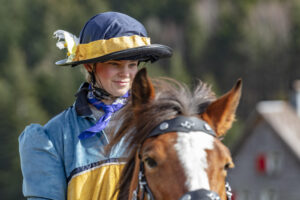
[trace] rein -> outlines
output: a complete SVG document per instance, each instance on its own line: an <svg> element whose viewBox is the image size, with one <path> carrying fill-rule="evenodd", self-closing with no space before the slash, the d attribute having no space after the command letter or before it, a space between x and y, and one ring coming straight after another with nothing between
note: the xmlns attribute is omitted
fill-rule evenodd
<svg viewBox="0 0 300 200"><path fill-rule="evenodd" d="M149 138L160 135L170 132L183 132L188 133L194 131L200 131L210 135L214 137L217 137L213 130L205 121L195 117L178 116L176 118L162 122L160 125L153 129L144 141ZM138 178L138 183L137 187L133 192L132 200L143 200L146 194L148 200L155 200L153 195L147 183L144 171L144 163L141 158L141 156L139 153L140 163L140 168ZM188 192L182 196L179 200L220 200L219 195L215 192L204 189L201 189L189 192ZM225 183L226 190L227 200L231 200L232 195L231 188L228 182ZM139 199L139 194L141 191L141 199ZM140 150L138 148L138 153Z"/></svg>

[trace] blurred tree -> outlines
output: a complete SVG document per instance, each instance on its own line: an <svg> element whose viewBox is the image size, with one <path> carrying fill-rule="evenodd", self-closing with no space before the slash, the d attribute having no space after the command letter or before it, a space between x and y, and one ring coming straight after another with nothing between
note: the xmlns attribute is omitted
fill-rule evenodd
<svg viewBox="0 0 300 200"><path fill-rule="evenodd" d="M193 4L197 0L172 0L174 1L166 0L144 0L143 2L136 0L121 1L115 0L111 0L110 3L112 9L118 11L122 12L127 13L132 16L143 21L151 17L158 18L163 21L174 21L179 24L184 23L188 14L188 12Z"/></svg>
<svg viewBox="0 0 300 200"><path fill-rule="evenodd" d="M1 176L0 185L0 192L3 197L9 197L12 199L20 199L21 195L20 191L21 187L21 173L19 167L18 145L17 138L19 134L27 124L34 122L43 123L48 119L48 115L39 103L39 102L35 88L35 83L30 69L26 67L24 54L17 48L16 48L10 52L9 57L11 58L4 67L1 79L1 93L6 96L2 99L1 110L0 124L1 130L0 141L1 153L0 178Z"/></svg>

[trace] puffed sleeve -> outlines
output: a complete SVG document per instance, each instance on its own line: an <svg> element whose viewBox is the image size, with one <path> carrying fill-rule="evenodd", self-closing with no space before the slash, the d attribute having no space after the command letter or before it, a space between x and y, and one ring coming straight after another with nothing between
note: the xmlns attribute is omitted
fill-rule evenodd
<svg viewBox="0 0 300 200"><path fill-rule="evenodd" d="M66 199L66 189L67 185L63 162L61 157L59 155L58 150L54 147L53 143L49 138L46 132L42 126L37 124L32 124L27 126L20 136L19 139L19 149L22 173L23 175L23 193L26 198L41 199L50 199L61 200Z"/></svg>

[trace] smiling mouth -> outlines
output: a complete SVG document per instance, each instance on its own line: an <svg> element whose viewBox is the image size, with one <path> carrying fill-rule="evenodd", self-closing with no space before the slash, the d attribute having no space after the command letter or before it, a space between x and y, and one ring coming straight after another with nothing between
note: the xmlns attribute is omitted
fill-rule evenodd
<svg viewBox="0 0 300 200"><path fill-rule="evenodd" d="M125 86L129 84L129 81L114 81L115 83L121 86Z"/></svg>

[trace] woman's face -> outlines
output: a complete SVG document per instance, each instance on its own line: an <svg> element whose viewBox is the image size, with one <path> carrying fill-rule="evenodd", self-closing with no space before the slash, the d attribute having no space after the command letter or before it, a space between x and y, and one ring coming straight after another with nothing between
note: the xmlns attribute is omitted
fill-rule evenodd
<svg viewBox="0 0 300 200"><path fill-rule="evenodd" d="M127 92L131 87L134 78L138 70L138 61L136 60L112 60L102 63L96 63L95 68L95 78L98 86L104 89L109 93L114 96L119 97L117 96L122 96L127 93ZM90 72L92 70L91 65L85 65L86 69Z"/></svg>

